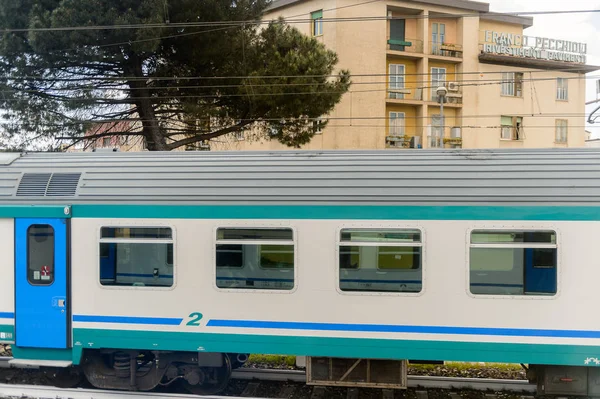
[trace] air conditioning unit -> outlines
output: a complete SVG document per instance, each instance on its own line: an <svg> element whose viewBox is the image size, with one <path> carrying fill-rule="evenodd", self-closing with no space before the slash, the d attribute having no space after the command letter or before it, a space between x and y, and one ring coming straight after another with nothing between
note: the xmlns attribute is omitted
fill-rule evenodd
<svg viewBox="0 0 600 399"><path fill-rule="evenodd" d="M411 137L410 142L410 148L415 148L419 149L422 148L421 139L421 137L417 136L413 136L415 137Z"/></svg>
<svg viewBox="0 0 600 399"><path fill-rule="evenodd" d="M460 87L458 83L456 82L449 82L448 85L448 91L453 92L458 92L460 89Z"/></svg>
<svg viewBox="0 0 600 399"><path fill-rule="evenodd" d="M462 138L462 134L461 129L460 127L452 127L450 137L453 139L458 139Z"/></svg>

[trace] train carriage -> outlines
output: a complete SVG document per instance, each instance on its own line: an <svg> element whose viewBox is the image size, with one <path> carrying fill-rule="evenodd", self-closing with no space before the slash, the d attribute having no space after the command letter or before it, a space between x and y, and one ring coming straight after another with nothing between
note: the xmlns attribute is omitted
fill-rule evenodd
<svg viewBox="0 0 600 399"><path fill-rule="evenodd" d="M0 279L0 342L13 344L13 366L33 365L60 369L59 384L72 384L83 375L96 387L145 390L180 380L190 392L211 393L223 389L233 368L241 366L249 353L289 354L309 357L309 379L324 384L402 385L389 375L367 381L352 366L358 358L383 370L402 370L406 359L527 363L530 377L547 394L600 395L600 322L593 315L600 272L593 249L600 230L600 152L594 149L562 150L289 152L273 153L33 153L0 155L0 250L3 255ZM324 364L333 365L349 378L320 373Z"/></svg>

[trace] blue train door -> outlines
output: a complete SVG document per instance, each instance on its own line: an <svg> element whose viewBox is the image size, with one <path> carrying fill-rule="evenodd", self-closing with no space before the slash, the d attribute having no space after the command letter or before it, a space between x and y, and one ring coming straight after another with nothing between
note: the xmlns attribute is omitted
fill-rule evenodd
<svg viewBox="0 0 600 399"><path fill-rule="evenodd" d="M557 291L557 273L556 269L557 261L557 253L555 248L528 248L524 250L525 272L525 294L548 295L554 295ZM526 233L525 240L532 243L543 242L536 238L536 233Z"/></svg>
<svg viewBox="0 0 600 399"><path fill-rule="evenodd" d="M15 320L16 347L51 348L59 349L68 348L70 339L69 334L68 278L67 237L67 219L15 219L15 226Z"/></svg>

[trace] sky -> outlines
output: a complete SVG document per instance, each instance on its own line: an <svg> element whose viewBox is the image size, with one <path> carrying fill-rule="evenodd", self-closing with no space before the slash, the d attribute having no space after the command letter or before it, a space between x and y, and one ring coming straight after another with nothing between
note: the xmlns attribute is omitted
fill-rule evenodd
<svg viewBox="0 0 600 399"><path fill-rule="evenodd" d="M534 26L525 31L526 35L588 43L588 64L600 66L600 12L598 13L543 15L534 15ZM491 11L500 12L510 12L564 10L600 10L600 0L482 0L490 4ZM586 96L586 101L597 100L595 75L600 79L600 70L588 74ZM594 138L600 138L600 117L597 124L591 125L588 130L592 131ZM587 106L586 112L590 113L600 106L600 102L596 104Z"/></svg>

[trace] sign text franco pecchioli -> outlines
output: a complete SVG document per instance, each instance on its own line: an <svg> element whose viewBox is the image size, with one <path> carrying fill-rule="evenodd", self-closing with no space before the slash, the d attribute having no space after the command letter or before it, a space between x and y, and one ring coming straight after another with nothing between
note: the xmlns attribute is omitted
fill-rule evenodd
<svg viewBox="0 0 600 399"><path fill-rule="evenodd" d="M508 33L503 33L487 30L484 33L483 53L487 53L545 60L559 61L575 63L586 64L587 44L569 41L530 36Z"/></svg>

